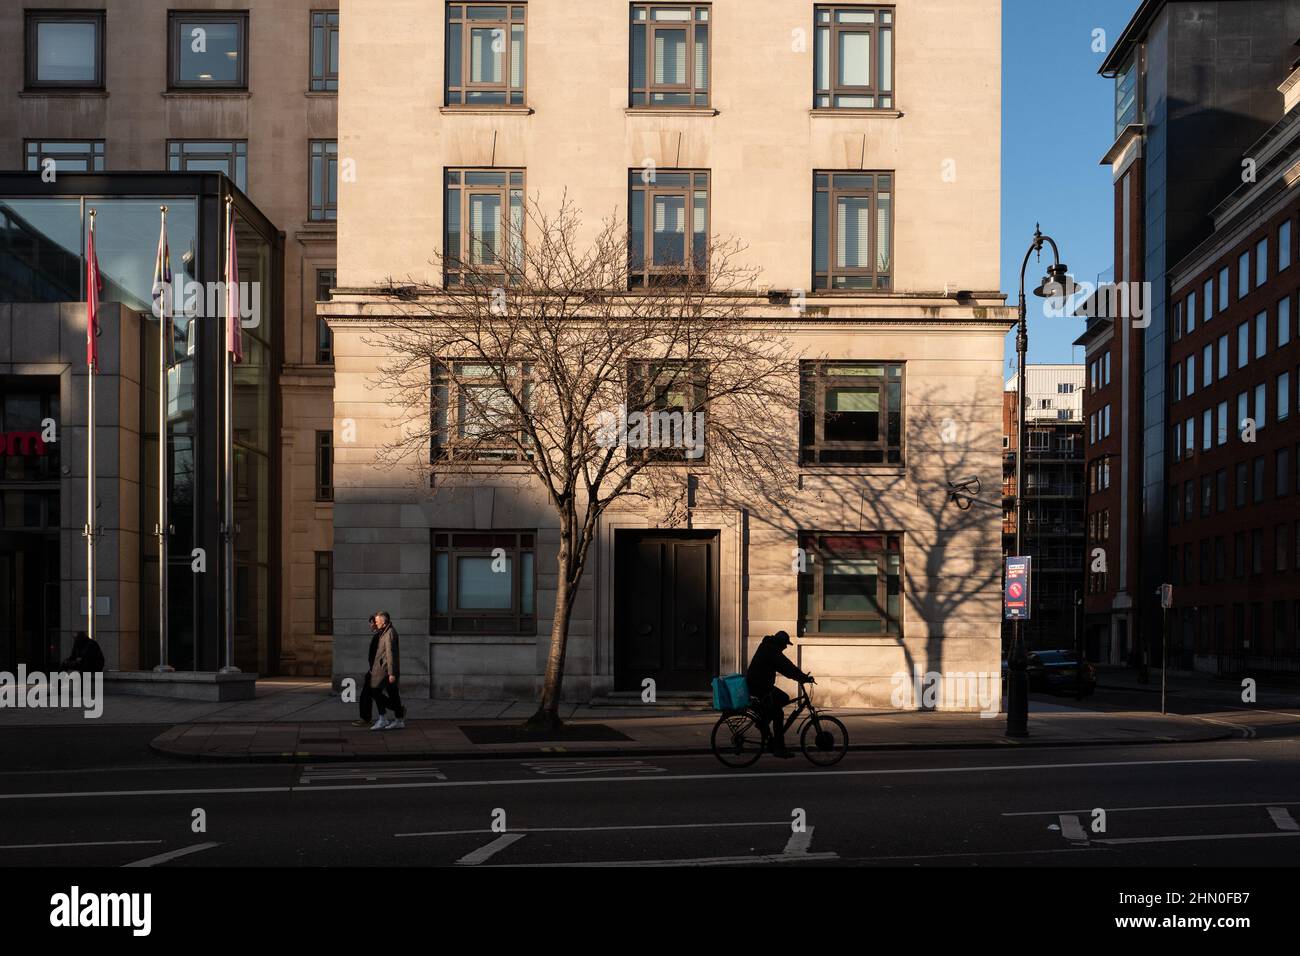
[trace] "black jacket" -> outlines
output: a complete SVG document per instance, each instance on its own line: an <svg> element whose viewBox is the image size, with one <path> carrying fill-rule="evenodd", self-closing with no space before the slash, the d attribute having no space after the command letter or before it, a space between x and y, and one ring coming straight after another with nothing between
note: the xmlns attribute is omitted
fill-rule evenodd
<svg viewBox="0 0 1300 956"><path fill-rule="evenodd" d="M377 630L372 633L368 654L368 670L373 666L376 653L381 632Z"/></svg>
<svg viewBox="0 0 1300 956"><path fill-rule="evenodd" d="M97 673L104 670L105 659L98 642L90 639L84 635L78 635L74 642L70 655L61 665L62 669L67 672Z"/></svg>
<svg viewBox="0 0 1300 956"><path fill-rule="evenodd" d="M806 680L808 676L797 668L784 654L784 642L773 634L763 638L750 663L746 676L746 680L751 696L761 696L770 692L775 686L775 675L778 673L792 680Z"/></svg>

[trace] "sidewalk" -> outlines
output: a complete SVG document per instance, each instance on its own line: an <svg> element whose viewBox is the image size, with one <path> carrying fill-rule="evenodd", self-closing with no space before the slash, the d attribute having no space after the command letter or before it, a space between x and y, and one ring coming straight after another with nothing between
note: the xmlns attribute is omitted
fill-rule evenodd
<svg viewBox="0 0 1300 956"><path fill-rule="evenodd" d="M377 733L350 725L357 709L329 694L325 683L267 681L255 701L218 705L168 701L164 703L205 709L159 735L150 745L157 752L178 758L281 762L346 760L433 759L520 756L638 756L710 753L710 735L718 715L710 711L684 711L646 705L598 707L565 706L566 735L560 739L527 738L517 730L535 706L529 703L412 700L404 730ZM1143 713L1098 713L1060 704L1031 701L1030 738L1016 741L1005 737L1005 715L985 719L976 714L832 710L846 724L853 750L1005 747L1188 742L1222 739L1242 735L1238 730L1211 719ZM124 702L115 696L104 715Z"/></svg>

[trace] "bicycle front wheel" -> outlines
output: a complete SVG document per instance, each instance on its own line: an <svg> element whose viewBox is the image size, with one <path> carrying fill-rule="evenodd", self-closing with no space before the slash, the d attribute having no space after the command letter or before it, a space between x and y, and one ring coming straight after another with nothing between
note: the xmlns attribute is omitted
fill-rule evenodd
<svg viewBox="0 0 1300 956"><path fill-rule="evenodd" d="M831 766L839 762L848 750L848 735L844 724L837 718L827 715L818 715L809 719L803 728L800 738L802 752L809 761L818 766Z"/></svg>
<svg viewBox="0 0 1300 956"><path fill-rule="evenodd" d="M763 735L761 726L752 711L741 711L722 715L713 728L711 744L714 755L727 767L740 768L749 766L756 762L763 752Z"/></svg>

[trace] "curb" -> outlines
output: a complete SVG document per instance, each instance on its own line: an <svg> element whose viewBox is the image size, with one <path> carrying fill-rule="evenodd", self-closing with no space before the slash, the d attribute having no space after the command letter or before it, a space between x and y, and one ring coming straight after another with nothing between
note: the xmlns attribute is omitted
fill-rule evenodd
<svg viewBox="0 0 1300 956"><path fill-rule="evenodd" d="M180 761L287 764L306 763L394 762L424 760L514 759L524 758L545 759L712 755L711 747L688 747L608 748L575 750L547 749L488 751L414 751L407 753L350 754L328 753L314 754L307 751L256 754L188 752L158 744L156 738L148 743L151 751L167 758ZM930 751L937 750L994 750L1010 748L1112 746L1141 746L1204 743L1236 738L1246 739L1247 734L1234 728L1194 737L1176 737L1163 736L1141 739L1072 738L1053 740L1025 740L1002 738L992 741L958 741L915 743L904 742L849 745L850 752Z"/></svg>

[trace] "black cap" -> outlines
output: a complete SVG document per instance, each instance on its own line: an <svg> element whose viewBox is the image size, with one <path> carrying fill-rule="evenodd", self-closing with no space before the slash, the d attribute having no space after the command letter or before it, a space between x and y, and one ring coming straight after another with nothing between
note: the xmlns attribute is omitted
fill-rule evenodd
<svg viewBox="0 0 1300 956"><path fill-rule="evenodd" d="M783 646L789 646L793 643L788 633L782 630L777 632L773 636L781 642Z"/></svg>

